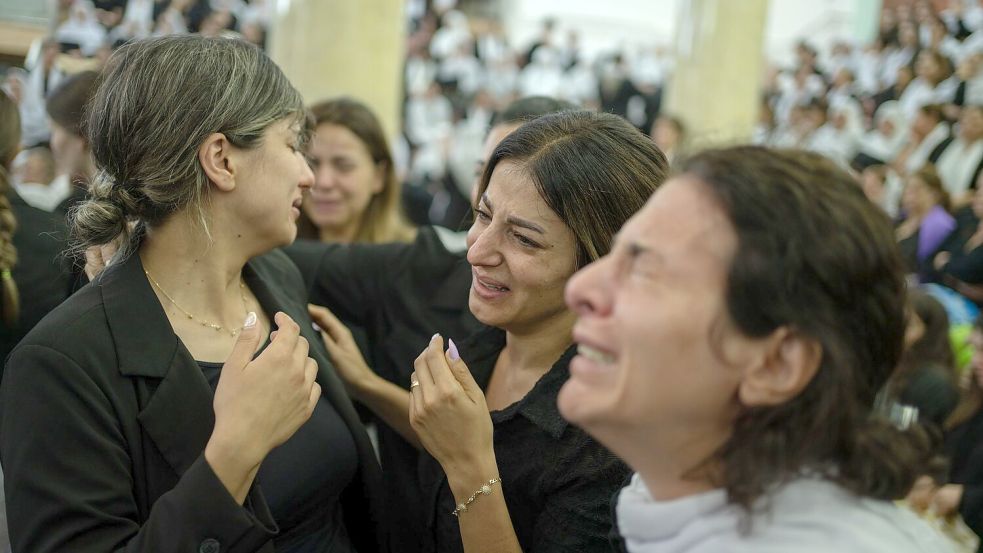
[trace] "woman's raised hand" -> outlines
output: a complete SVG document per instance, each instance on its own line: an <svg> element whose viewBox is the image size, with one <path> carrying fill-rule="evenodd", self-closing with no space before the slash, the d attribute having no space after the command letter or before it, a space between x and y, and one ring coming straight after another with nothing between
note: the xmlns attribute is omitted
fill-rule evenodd
<svg viewBox="0 0 983 553"><path fill-rule="evenodd" d="M358 399L363 397L363 392L378 378L365 361L354 339L350 330L325 307L309 304L308 311L312 319L321 330L321 335L330 357L349 394Z"/></svg>
<svg viewBox="0 0 983 553"><path fill-rule="evenodd" d="M449 477L461 470L469 470L494 461L493 436L493 426L483 392L474 380L469 369L459 356L452 341L447 354L443 348L443 339L436 334L415 362L411 385L410 422L422 444L444 468ZM489 467L483 480L498 476L489 472L495 469Z"/></svg>
<svg viewBox="0 0 983 553"><path fill-rule="evenodd" d="M316 362L308 356L309 343L300 334L298 325L285 313L277 313L274 318L278 330L270 336L270 343L260 355L253 359L261 337L254 313L250 313L234 347L222 370L214 398L215 426L205 452L206 459L225 486L239 501L243 500L258 466L270 451L290 438L310 417L321 393L320 387L315 380L318 368Z"/></svg>

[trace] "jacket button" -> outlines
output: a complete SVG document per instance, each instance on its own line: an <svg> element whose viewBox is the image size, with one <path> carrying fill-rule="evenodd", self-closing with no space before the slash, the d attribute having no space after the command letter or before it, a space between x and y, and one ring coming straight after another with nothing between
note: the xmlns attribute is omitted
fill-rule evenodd
<svg viewBox="0 0 983 553"><path fill-rule="evenodd" d="M209 538L202 541L198 549L199 553L220 553L220 544L217 540L212 538Z"/></svg>

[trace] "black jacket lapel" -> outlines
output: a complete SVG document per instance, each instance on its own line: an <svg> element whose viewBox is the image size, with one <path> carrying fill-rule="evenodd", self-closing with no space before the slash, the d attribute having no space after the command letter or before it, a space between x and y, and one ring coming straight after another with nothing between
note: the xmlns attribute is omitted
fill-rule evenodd
<svg viewBox="0 0 983 553"><path fill-rule="evenodd" d="M180 343L147 279L139 256L135 254L121 264L108 268L94 284L101 287L108 322L114 339L121 374L147 378L137 382L141 410L138 419L148 436L177 474L182 474L201 455L214 427L213 394L201 371L187 350Z"/></svg>

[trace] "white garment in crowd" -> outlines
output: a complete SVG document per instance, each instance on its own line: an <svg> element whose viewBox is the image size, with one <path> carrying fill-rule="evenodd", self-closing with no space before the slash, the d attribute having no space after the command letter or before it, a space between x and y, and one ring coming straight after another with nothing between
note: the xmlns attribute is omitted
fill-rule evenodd
<svg viewBox="0 0 983 553"><path fill-rule="evenodd" d="M907 121L913 121L918 111L922 106L932 104L947 104L953 101L959 81L951 77L933 86L931 83L919 77L912 80L898 99Z"/></svg>
<svg viewBox="0 0 983 553"><path fill-rule="evenodd" d="M406 108L406 133L413 144L419 145L431 143L444 139L449 135L451 129L453 114L453 109L449 100L442 95L431 96L424 95L412 97L408 100Z"/></svg>
<svg viewBox="0 0 983 553"><path fill-rule="evenodd" d="M847 101L829 109L829 121L817 130L810 138L806 147L810 150L824 155L844 167L849 167L850 162L859 151L864 134L862 120L862 109L856 101Z"/></svg>
<svg viewBox="0 0 983 553"><path fill-rule="evenodd" d="M971 188L974 172L983 160L983 139L971 143L967 143L957 136L942 153L934 165L950 197L956 198Z"/></svg>
<svg viewBox="0 0 983 553"><path fill-rule="evenodd" d="M519 78L519 90L520 96L542 96L555 97L560 94L564 76L562 68L559 64L559 55L554 49L546 46L541 46L534 51L532 63L523 68Z"/></svg>
<svg viewBox="0 0 983 553"><path fill-rule="evenodd" d="M952 549L942 536L911 512L889 502L859 497L829 481L801 478L778 488L752 517L750 532L745 535L739 529L744 512L738 507L727 503L725 490L716 490L669 501L655 501L637 474L619 495L616 506L618 526L629 553L952 553Z"/></svg>
<svg viewBox="0 0 983 553"><path fill-rule="evenodd" d="M936 126L929 134L924 137L921 143L911 152L906 160L904 169L909 173L915 172L925 165L928 161L929 157L936 147L948 137L950 131L948 123L940 122Z"/></svg>
<svg viewBox="0 0 983 553"><path fill-rule="evenodd" d="M472 37L467 18L463 13L456 11L450 11L443 15L443 26L436 31L430 43L430 54L438 60L450 56L459 51L461 47L471 43Z"/></svg>
<svg viewBox="0 0 983 553"><path fill-rule="evenodd" d="M890 101L882 104L875 113L873 129L864 135L860 151L869 156L889 163L898 153L902 147L907 137L909 126L899 103L894 101ZM890 133L885 132L890 128Z"/></svg>
<svg viewBox="0 0 983 553"><path fill-rule="evenodd" d="M14 188L19 196L29 205L47 212L53 212L66 199L71 195L73 189L68 175L59 175L50 184L38 183L14 183Z"/></svg>

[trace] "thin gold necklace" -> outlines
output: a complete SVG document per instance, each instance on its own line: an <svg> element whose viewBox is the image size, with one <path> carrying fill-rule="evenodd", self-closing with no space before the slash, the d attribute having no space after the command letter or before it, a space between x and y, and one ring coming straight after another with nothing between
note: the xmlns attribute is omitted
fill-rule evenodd
<svg viewBox="0 0 983 553"><path fill-rule="evenodd" d="M243 327L229 329L223 326L200 319L196 317L177 303L161 286L150 274L149 271L145 270L146 275L150 281L161 293L172 304L191 320L201 325L215 330L229 333L232 337L236 337L241 331ZM247 303L244 290L244 284L240 279L240 294L242 301L244 312L248 312Z"/></svg>

